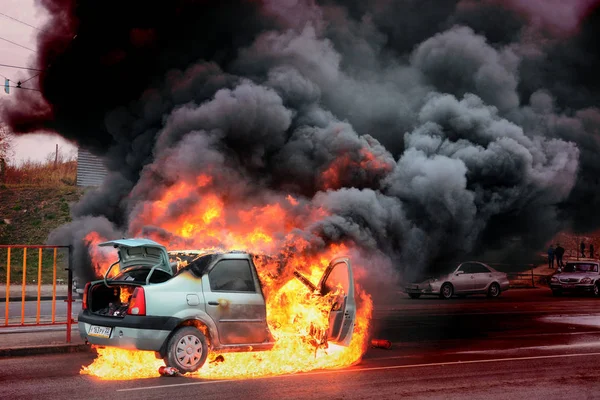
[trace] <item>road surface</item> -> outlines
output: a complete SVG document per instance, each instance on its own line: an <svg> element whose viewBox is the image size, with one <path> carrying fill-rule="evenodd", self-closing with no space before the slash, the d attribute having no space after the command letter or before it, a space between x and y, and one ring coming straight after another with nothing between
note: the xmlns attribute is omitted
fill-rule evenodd
<svg viewBox="0 0 600 400"><path fill-rule="evenodd" d="M161 377L134 380L104 381L78 373L82 366L92 362L94 354L84 353L0 359L0 378L3 388L0 397L14 399L39 397L101 399L128 398L160 399L169 398L240 399L399 399L498 399L517 398L540 399L571 398L600 398L600 369L597 364L600 354L600 299L585 297L554 298L546 290L517 290L505 292L501 299L471 298L450 300L426 299L412 300L400 295L395 301L377 305L374 317L375 337L391 340L395 344L391 350L370 349L359 364L346 369L246 380L211 381L192 377Z"/></svg>

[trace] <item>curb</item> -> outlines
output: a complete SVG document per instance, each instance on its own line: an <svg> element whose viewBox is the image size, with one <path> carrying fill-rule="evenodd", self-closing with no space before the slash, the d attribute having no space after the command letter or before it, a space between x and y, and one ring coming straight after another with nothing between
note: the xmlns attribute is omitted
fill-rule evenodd
<svg viewBox="0 0 600 400"><path fill-rule="evenodd" d="M36 355L68 353L85 352L93 352L91 346L84 344L65 344L67 345L37 346L8 348L0 349L0 358L13 357L19 357Z"/></svg>

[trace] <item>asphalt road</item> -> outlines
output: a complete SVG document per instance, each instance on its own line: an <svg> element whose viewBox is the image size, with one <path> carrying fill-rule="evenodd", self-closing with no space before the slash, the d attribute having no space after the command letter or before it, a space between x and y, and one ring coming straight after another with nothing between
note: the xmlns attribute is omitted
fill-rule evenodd
<svg viewBox="0 0 600 400"><path fill-rule="evenodd" d="M569 398L600 398L600 369L597 364L600 354L600 299L585 297L554 298L546 290L517 290L505 292L500 299L472 298L450 300L426 299L412 300L402 297L387 304L376 304L374 337L389 339L395 344L391 350L370 349L358 365L344 369L248 380L213 381L190 377L160 377L148 379L113 381L103 381L78 373L82 366L92 362L94 354L83 353L0 359L0 398L66 398L111 399L118 397L153 399L176 398L234 399L355 399L442 398L446 399Z"/></svg>

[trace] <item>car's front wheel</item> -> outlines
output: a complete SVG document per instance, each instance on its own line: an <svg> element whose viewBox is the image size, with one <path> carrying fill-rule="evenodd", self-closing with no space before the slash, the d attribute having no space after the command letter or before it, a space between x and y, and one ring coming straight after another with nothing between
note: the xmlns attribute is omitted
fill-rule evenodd
<svg viewBox="0 0 600 400"><path fill-rule="evenodd" d="M491 284L488 290L488 297L493 298L495 298L499 296L501 292L499 284L494 282L494 283Z"/></svg>
<svg viewBox="0 0 600 400"><path fill-rule="evenodd" d="M593 288L593 295L596 297L600 297L600 284L598 283L596 283Z"/></svg>
<svg viewBox="0 0 600 400"><path fill-rule="evenodd" d="M452 285L449 283L444 283L441 288L440 291L440 297L444 299L449 299L452 297L453 293L454 290Z"/></svg>
<svg viewBox="0 0 600 400"><path fill-rule="evenodd" d="M178 369L180 373L184 373L195 372L203 366L206 360L208 353L208 348L206 339L203 333L195 327L188 326L180 329L171 337L168 343L167 352L165 361L168 366Z"/></svg>

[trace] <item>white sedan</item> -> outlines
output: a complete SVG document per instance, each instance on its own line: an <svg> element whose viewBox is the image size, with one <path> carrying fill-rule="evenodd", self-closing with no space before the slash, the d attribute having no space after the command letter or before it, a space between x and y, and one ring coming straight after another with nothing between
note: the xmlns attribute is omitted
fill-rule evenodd
<svg viewBox="0 0 600 400"><path fill-rule="evenodd" d="M405 286L404 291L412 298L418 298L423 295L435 295L447 300L454 295L460 295L485 294L489 297L497 297L504 291L509 289L509 281L506 273L497 271L486 264L474 261L470 261L461 263L449 272L419 283L409 284Z"/></svg>

